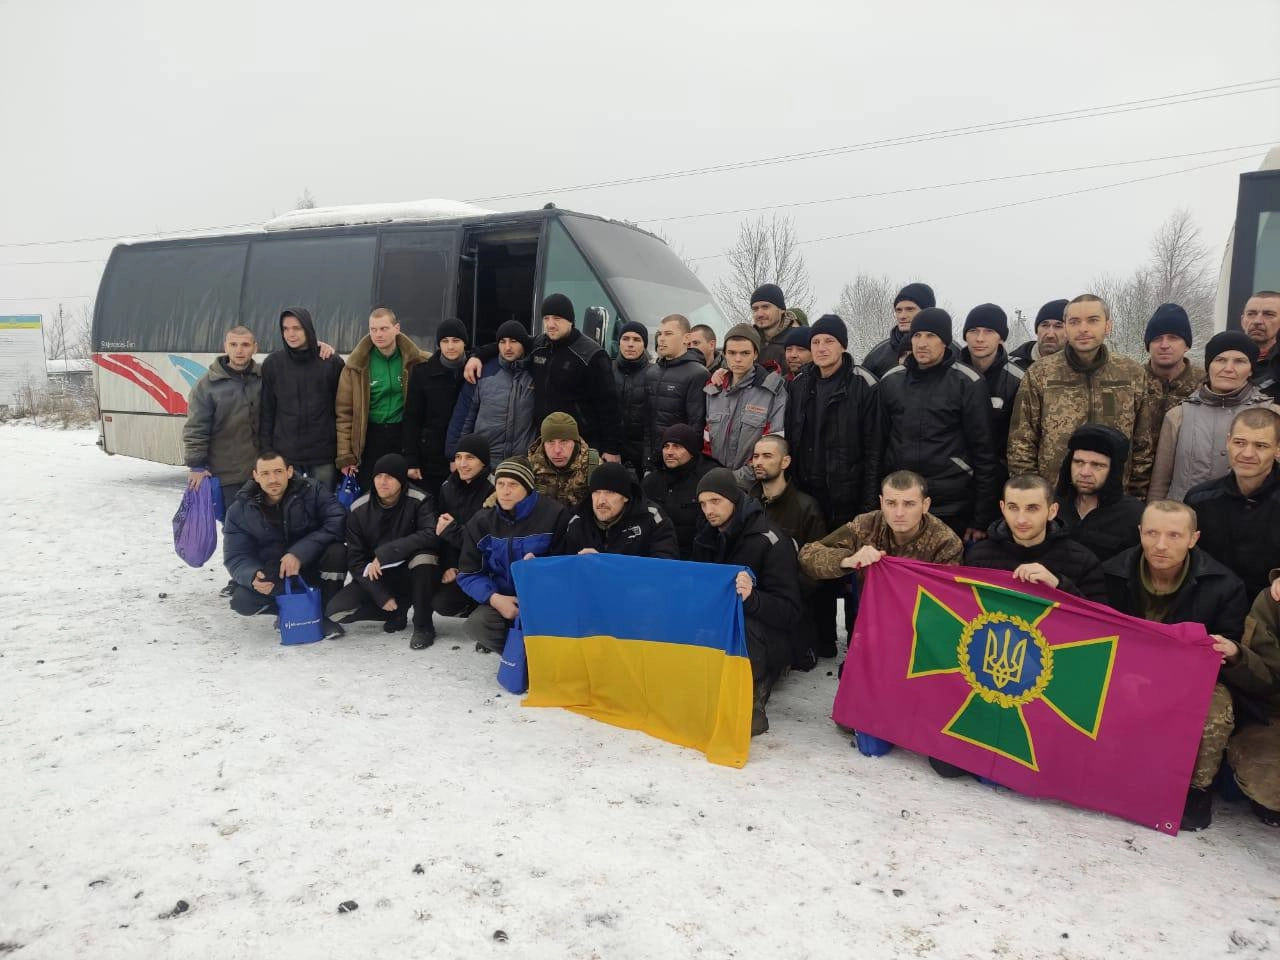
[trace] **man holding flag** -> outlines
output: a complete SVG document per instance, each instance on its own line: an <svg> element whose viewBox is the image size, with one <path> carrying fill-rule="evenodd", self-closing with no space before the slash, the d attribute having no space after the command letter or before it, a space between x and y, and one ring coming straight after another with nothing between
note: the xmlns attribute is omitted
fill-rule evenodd
<svg viewBox="0 0 1280 960"><path fill-rule="evenodd" d="M1122 613L1165 624L1192 622L1203 624L1223 662L1214 688L1180 827L1189 831L1204 830L1212 821L1211 785L1220 768L1223 752L1234 727L1233 693L1257 692L1260 661L1239 644L1248 607L1243 581L1195 545L1200 538L1195 510L1182 503L1166 500L1149 503L1142 516L1139 546L1121 553L1102 566L1110 605Z"/></svg>

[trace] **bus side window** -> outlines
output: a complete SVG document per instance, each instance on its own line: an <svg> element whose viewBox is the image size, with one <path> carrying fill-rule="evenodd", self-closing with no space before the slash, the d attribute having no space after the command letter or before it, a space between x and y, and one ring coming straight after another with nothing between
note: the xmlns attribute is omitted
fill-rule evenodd
<svg viewBox="0 0 1280 960"><path fill-rule="evenodd" d="M383 231L376 305L388 307L395 312L403 333L424 349L435 351L435 329L447 315L458 256L459 231L455 228L421 231Z"/></svg>

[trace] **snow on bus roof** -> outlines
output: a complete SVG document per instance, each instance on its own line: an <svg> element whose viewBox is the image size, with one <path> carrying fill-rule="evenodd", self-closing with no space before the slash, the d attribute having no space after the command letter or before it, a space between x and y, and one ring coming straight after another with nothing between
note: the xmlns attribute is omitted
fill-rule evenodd
<svg viewBox="0 0 1280 960"><path fill-rule="evenodd" d="M261 227L268 232L330 226L346 226L363 224L444 219L488 215L497 212L461 202L443 199L426 199L426 200L327 207L295 210L267 221Z"/></svg>

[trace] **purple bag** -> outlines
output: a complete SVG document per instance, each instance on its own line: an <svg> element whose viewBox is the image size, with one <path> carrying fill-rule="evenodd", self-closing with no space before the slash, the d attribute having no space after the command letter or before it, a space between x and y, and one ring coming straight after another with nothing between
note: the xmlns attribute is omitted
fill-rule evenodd
<svg viewBox="0 0 1280 960"><path fill-rule="evenodd" d="M196 489L187 489L172 522L175 552L189 565L198 568L203 566L213 554L217 545L217 534L212 493L212 487L217 481L209 477Z"/></svg>

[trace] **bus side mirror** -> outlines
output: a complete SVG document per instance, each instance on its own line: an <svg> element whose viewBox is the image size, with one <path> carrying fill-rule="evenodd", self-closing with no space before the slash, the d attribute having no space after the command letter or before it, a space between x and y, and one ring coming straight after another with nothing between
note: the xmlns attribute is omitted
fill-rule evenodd
<svg viewBox="0 0 1280 960"><path fill-rule="evenodd" d="M585 335L595 340L603 346L604 342L605 331L608 325L609 314L608 309L603 307L594 306L588 308L584 311L582 331Z"/></svg>

